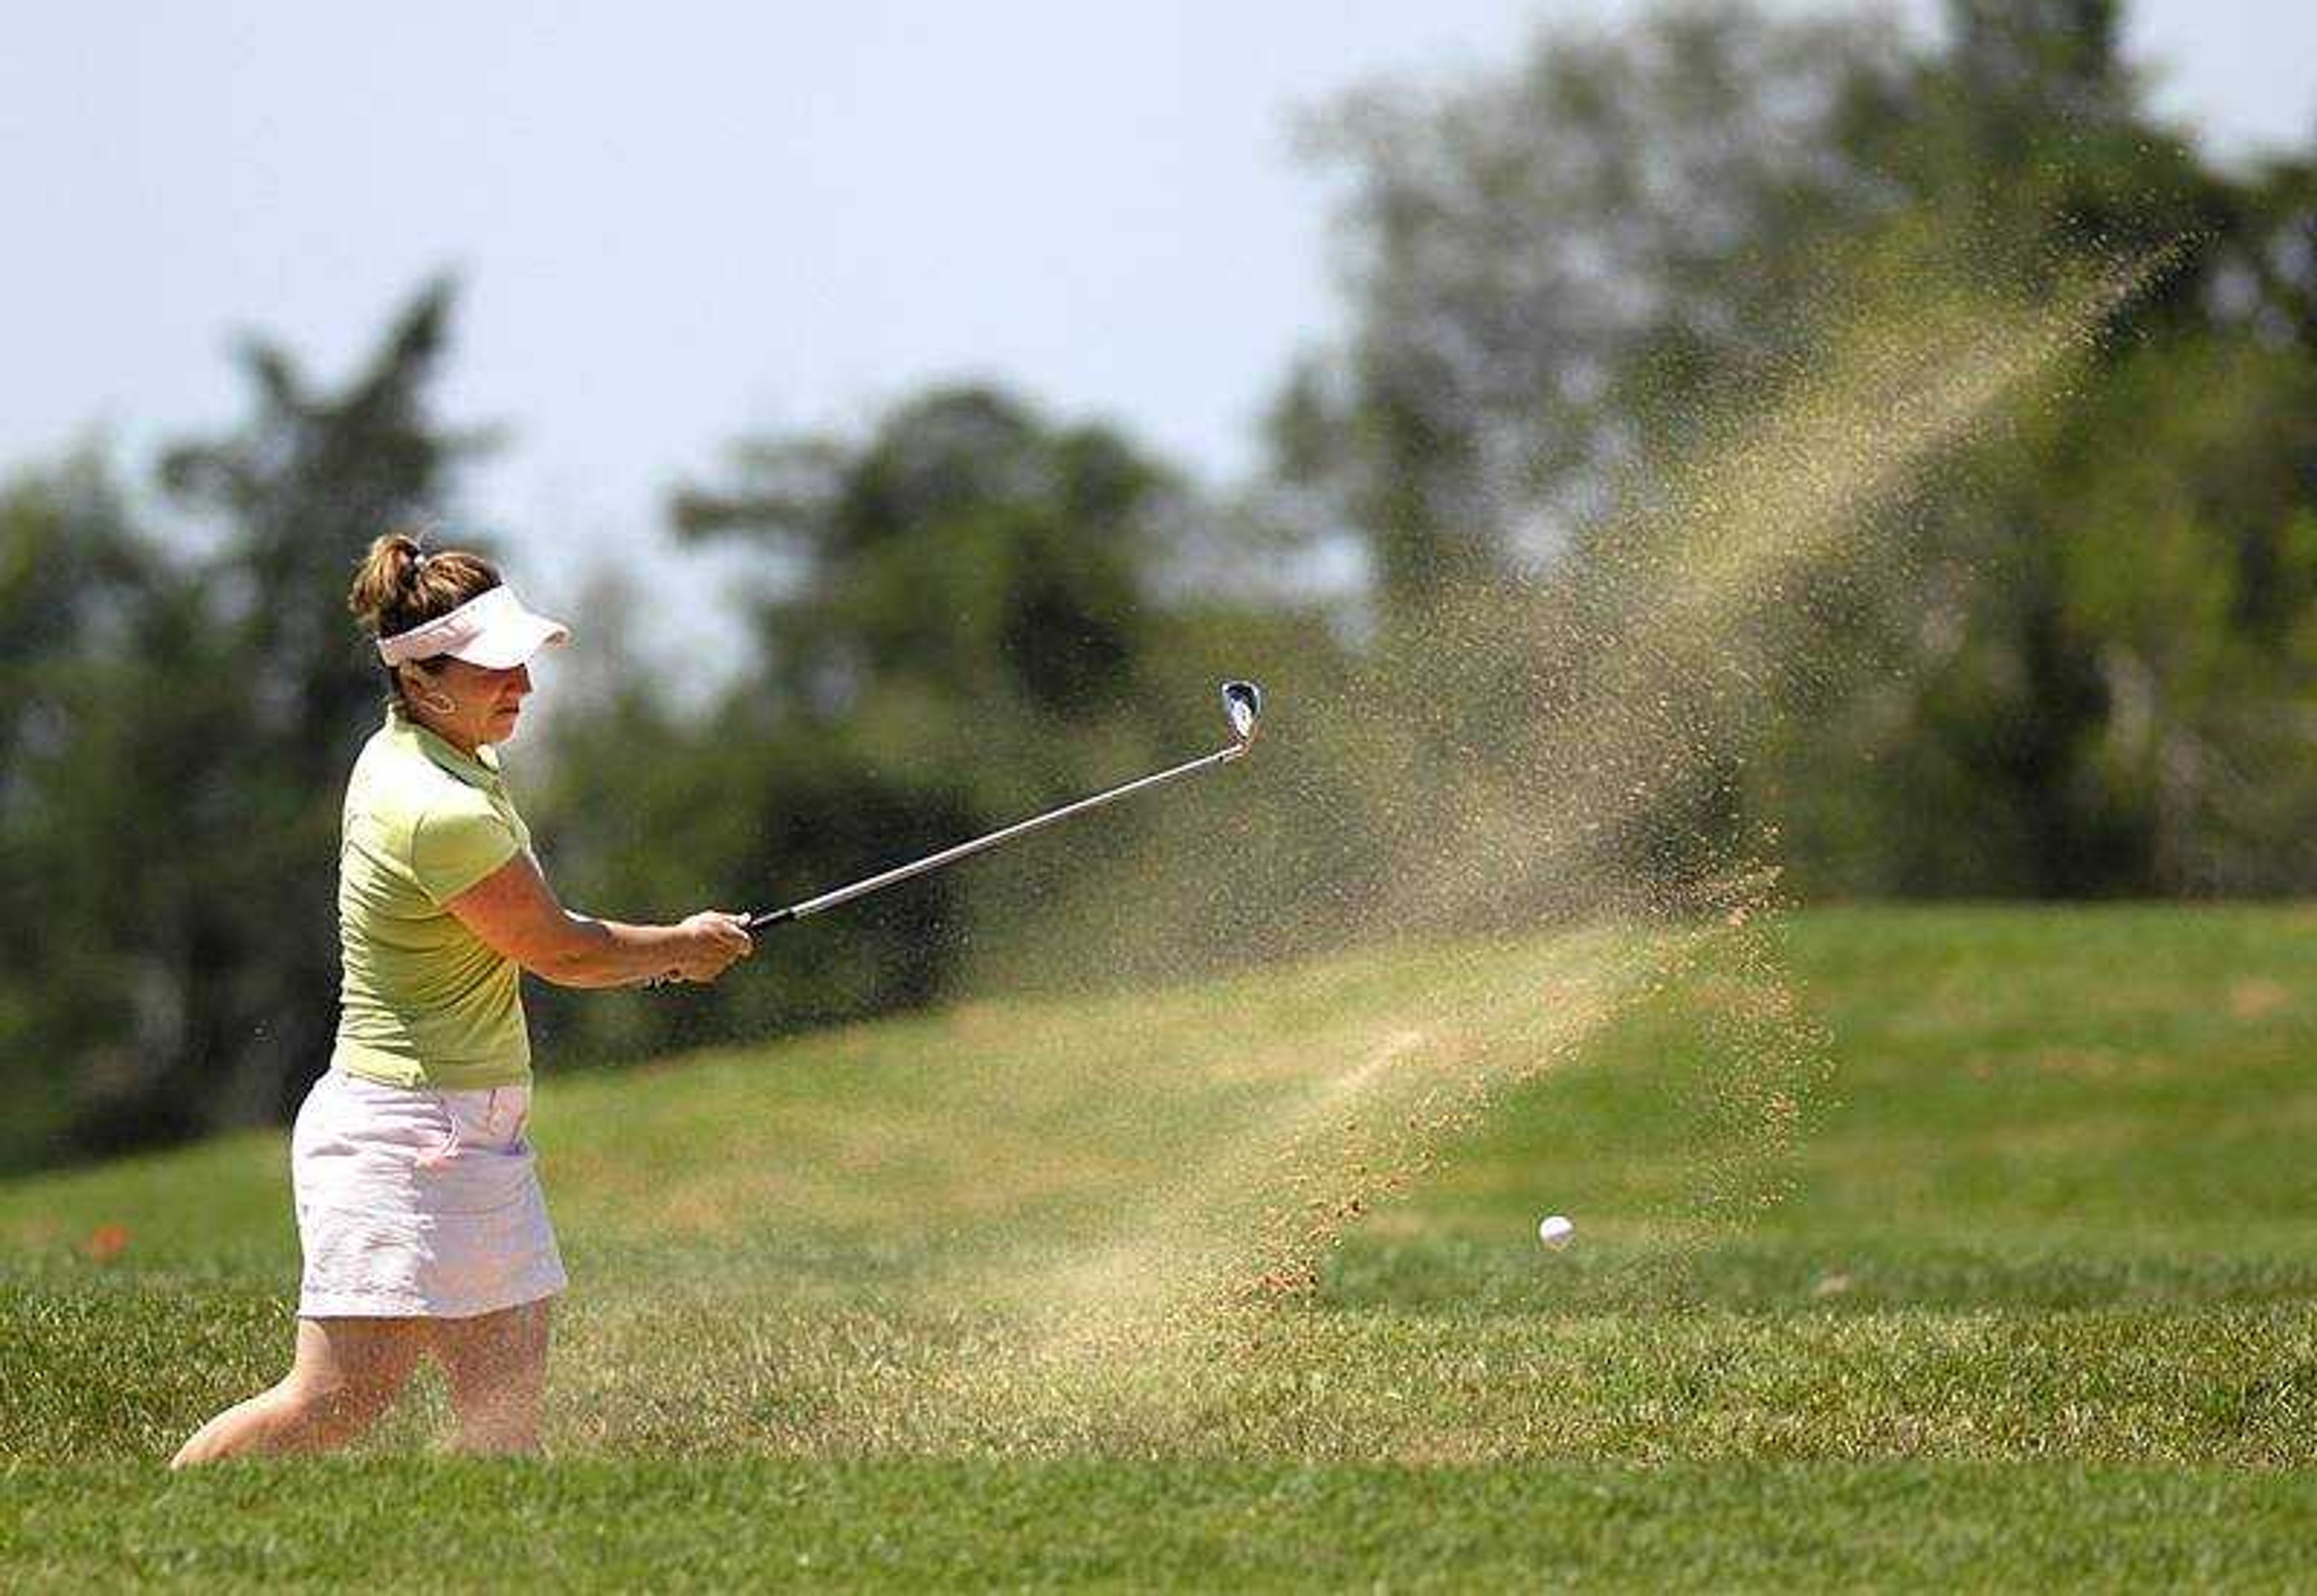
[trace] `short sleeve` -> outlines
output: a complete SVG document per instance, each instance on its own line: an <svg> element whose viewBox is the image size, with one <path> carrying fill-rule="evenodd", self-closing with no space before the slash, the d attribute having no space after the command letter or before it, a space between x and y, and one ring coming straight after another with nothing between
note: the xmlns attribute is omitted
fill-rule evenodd
<svg viewBox="0 0 2317 1596"><path fill-rule="evenodd" d="M520 844L514 831L481 793L466 790L431 803L412 832L412 870L420 886L438 905L467 890L503 865L519 851Z"/></svg>

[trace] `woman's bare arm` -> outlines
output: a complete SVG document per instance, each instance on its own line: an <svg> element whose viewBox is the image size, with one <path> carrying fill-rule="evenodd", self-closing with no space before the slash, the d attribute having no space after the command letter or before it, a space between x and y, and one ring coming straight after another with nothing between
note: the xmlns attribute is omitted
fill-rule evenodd
<svg viewBox="0 0 2317 1596"><path fill-rule="evenodd" d="M530 856L519 852L504 865L444 905L485 944L529 972L559 985L580 988L617 987L671 975L693 981L711 981L736 959L749 955L753 943L735 916L703 910L678 925L632 925L576 914L564 908Z"/></svg>

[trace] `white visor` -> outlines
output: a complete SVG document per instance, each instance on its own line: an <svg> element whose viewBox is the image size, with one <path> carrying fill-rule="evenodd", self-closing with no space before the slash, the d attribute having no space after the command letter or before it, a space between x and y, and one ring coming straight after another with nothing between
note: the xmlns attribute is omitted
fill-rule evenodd
<svg viewBox="0 0 2317 1596"><path fill-rule="evenodd" d="M527 662L543 645L566 641L570 634L564 625L527 610L508 587L502 585L491 588L450 612L419 626L379 641L377 650L388 666L447 655L488 669L506 669Z"/></svg>

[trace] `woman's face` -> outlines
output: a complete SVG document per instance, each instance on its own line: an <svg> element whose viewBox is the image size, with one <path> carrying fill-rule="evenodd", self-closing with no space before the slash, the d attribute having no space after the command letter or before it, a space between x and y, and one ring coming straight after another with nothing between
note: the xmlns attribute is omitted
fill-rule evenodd
<svg viewBox="0 0 2317 1596"><path fill-rule="evenodd" d="M533 690L526 665L494 670L447 657L434 663L433 671L421 671L406 697L413 714L447 740L470 750L481 744L500 744L513 736L524 698Z"/></svg>

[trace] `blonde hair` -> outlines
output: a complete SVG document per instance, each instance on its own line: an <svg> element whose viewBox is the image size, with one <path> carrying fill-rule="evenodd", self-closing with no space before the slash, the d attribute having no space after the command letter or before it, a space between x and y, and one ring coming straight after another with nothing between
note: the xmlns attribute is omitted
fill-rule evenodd
<svg viewBox="0 0 2317 1596"><path fill-rule="evenodd" d="M348 595L348 607L372 637L389 638L440 617L503 582L497 567L479 555L461 550L426 551L416 537L402 531L377 537L360 563ZM398 693L402 687L398 670L389 666L386 673Z"/></svg>

